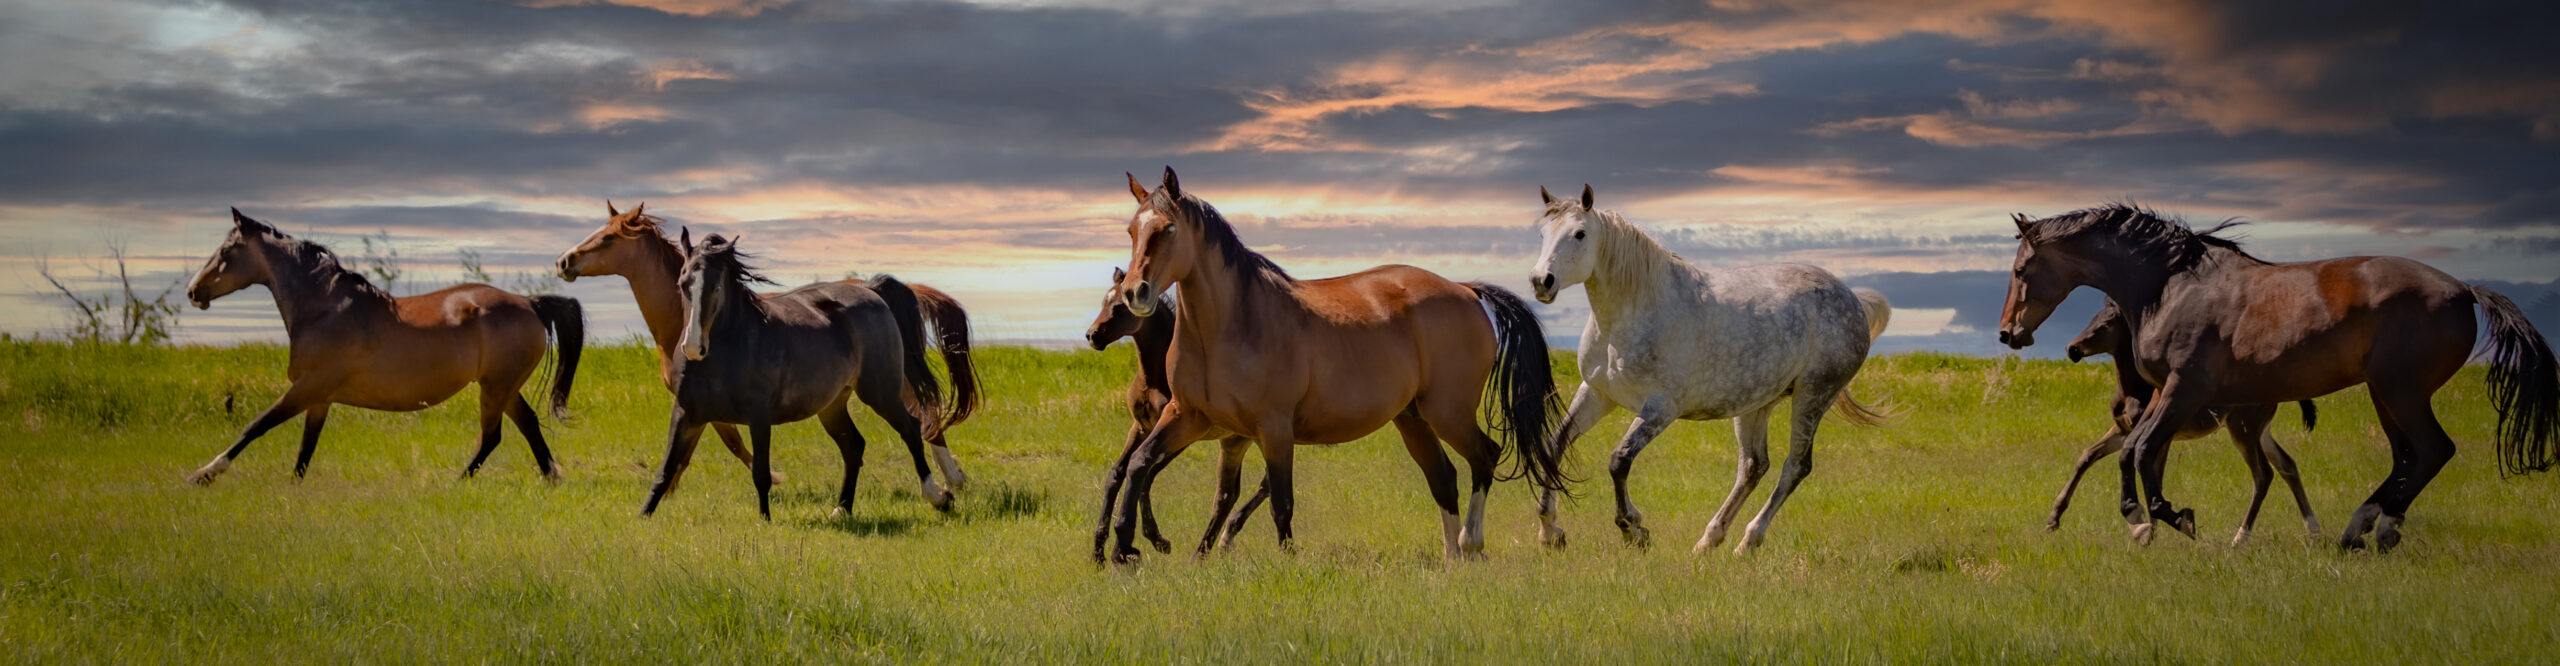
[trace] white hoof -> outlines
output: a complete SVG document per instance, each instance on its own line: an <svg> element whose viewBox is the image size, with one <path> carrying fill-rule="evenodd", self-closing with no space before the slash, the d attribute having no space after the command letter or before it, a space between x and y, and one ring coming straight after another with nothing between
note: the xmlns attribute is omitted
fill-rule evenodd
<svg viewBox="0 0 2560 666"><path fill-rule="evenodd" d="M188 481L199 486L210 484L229 467L228 461L217 459L196 471L187 477Z"/></svg>
<svg viewBox="0 0 2560 666"><path fill-rule="evenodd" d="M2151 544L2154 533L2154 526L2151 522L2131 526L2131 535L2134 542L2138 545L2147 546Z"/></svg>
<svg viewBox="0 0 2560 666"><path fill-rule="evenodd" d="M2237 531L2231 542L2232 547L2239 547L2244 545L2250 540L2251 532L2247 529L2242 529Z"/></svg>

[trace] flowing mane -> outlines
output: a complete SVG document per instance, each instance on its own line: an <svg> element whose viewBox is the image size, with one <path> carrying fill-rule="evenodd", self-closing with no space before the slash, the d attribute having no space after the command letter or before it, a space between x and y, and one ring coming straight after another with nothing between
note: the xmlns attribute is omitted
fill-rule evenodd
<svg viewBox="0 0 2560 666"><path fill-rule="evenodd" d="M636 210L613 219L616 236L632 239L653 239L659 242L648 245L667 265L682 266L685 249L678 245L675 239L667 237L663 232L663 218Z"/></svg>
<svg viewBox="0 0 2560 666"><path fill-rule="evenodd" d="M725 265L728 274L734 277L733 281L742 287L750 283L773 285L778 283L757 272L753 266L743 261L756 256L739 250L733 242L715 236L706 239L698 253L707 265L716 263Z"/></svg>
<svg viewBox="0 0 2560 666"><path fill-rule="evenodd" d="M1222 259L1229 265L1243 271L1248 275L1258 275L1269 281L1286 284L1295 280L1286 271L1266 257L1248 248L1237 236L1233 227L1214 207L1197 197L1186 193L1177 198L1168 197L1160 190L1150 196L1149 204L1162 214L1193 221L1209 242L1217 248Z"/></svg>
<svg viewBox="0 0 2560 666"><path fill-rule="evenodd" d="M271 246L283 252L295 265L285 268L296 273L303 282L320 287L323 293L343 293L386 302L393 300L393 296L372 283L359 272L346 268L332 251L319 243L295 238L269 225L260 222L256 231L266 237ZM278 279L287 277L280 271Z"/></svg>
<svg viewBox="0 0 2560 666"><path fill-rule="evenodd" d="M1653 277L1664 274L1673 266L1687 266L1679 256L1613 210L1591 209L1585 229L1596 236L1592 241L1597 248L1594 272L1598 280L1614 287L1629 288L1654 283ZM1580 202L1569 198L1559 198L1548 204L1549 214L1540 218L1540 233L1550 231L1549 227L1566 219L1568 213L1584 210Z"/></svg>
<svg viewBox="0 0 2560 666"><path fill-rule="evenodd" d="M2021 238L2033 244L2045 244L2095 234L2128 250L2131 255L2165 266L2174 272L2193 268L2214 248L2226 249L2253 261L2258 260L2242 250L2236 240L2215 234L2246 224L2235 219L2228 219L2200 232L2182 220L2160 215L2150 209L2128 202L2117 202L2063 214L2027 225Z"/></svg>

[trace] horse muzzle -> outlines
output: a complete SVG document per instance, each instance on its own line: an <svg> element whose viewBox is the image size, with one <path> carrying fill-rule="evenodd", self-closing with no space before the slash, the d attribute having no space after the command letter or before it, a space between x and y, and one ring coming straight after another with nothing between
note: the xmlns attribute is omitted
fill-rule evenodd
<svg viewBox="0 0 2560 666"><path fill-rule="evenodd" d="M1141 317L1152 316L1157 308L1157 299L1160 293L1151 283L1141 281L1134 287L1124 290L1122 299L1131 313Z"/></svg>
<svg viewBox="0 0 2560 666"><path fill-rule="evenodd" d="M574 282L580 275L572 266L572 257L565 254L556 261L556 266L562 279L567 282Z"/></svg>
<svg viewBox="0 0 2560 666"><path fill-rule="evenodd" d="M1999 342L2013 349L2022 349L2034 344L2032 332L2013 332L2004 328L1999 334Z"/></svg>
<svg viewBox="0 0 2560 666"><path fill-rule="evenodd" d="M1532 275L1530 281L1534 298L1543 304L1552 304L1556 294L1556 277L1551 273Z"/></svg>

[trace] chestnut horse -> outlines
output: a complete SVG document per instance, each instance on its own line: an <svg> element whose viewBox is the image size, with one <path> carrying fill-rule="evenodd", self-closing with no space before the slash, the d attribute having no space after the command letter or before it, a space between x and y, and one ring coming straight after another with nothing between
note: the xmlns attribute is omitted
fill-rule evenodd
<svg viewBox="0 0 2560 666"><path fill-rule="evenodd" d="M1139 316L1130 311L1117 285L1125 278L1125 270L1116 269L1101 309L1085 336L1097 352L1122 338L1132 339L1140 367L1126 392L1133 423L1119 457L1107 468L1102 507L1094 532L1094 559L1104 561L1114 506L1119 497L1129 461L1172 397L1166 371L1166 358L1172 344L1177 307L1159 296L1153 315ZM1205 554L1215 546L1227 544L1269 494L1268 478L1224 526L1211 523L1195 552ZM1170 552L1172 544L1161 536L1150 497L1139 507L1143 536L1160 552ZM1215 431L1203 437L1221 439L1222 449L1242 449L1250 440ZM1221 461L1240 464L1240 456L1227 455Z"/></svg>
<svg viewBox="0 0 2560 666"><path fill-rule="evenodd" d="M2110 300L2065 350L2072 363L2102 353L2114 359L2117 389L2110 402L2111 426L2108 432L2081 452L2066 486L2056 498L2048 518L2047 531L2056 530L2080 479L2096 461L2119 452L2155 390L2138 372L2121 310ZM2227 428L2252 476L2254 488L2247 514L2231 543L2236 546L2247 542L2273 477L2280 474L2289 486L2309 532L2315 536L2323 531L2304 493L2294 461L2274 439L2269 427L2276 415L2276 404L2211 408L2202 411L2178 428L2174 441L2198 439ZM2192 509L2182 510L2170 524L2192 539L2197 534ZM2316 403L2305 400L2298 402L2306 431L2316 426Z"/></svg>
<svg viewBox="0 0 2560 666"><path fill-rule="evenodd" d="M926 360L922 321L910 289L886 275L869 283L819 282L778 294L758 295L747 288L749 282L771 283L745 265L734 241L715 234L688 248L687 261L677 280L688 306L679 338L667 456L641 514L652 514L691 455L702 430L711 423L746 424L752 447L752 474L761 514L770 521L770 427L815 417L837 444L845 466L836 511L850 511L866 443L847 410L848 399L858 398L899 435L913 456L923 498L940 510L949 511L951 495L936 484L923 452L923 421L914 414L937 411L939 390Z"/></svg>
<svg viewBox="0 0 2560 666"><path fill-rule="evenodd" d="M659 355L662 384L672 391L675 385L676 345L683 326L684 301L675 283L684 263L684 249L663 235L661 218L645 213L645 202L626 214L607 203L609 220L578 245L563 253L556 262L562 279L573 282L580 277L619 275L626 279ZM949 371L952 394L947 413L918 412L916 416L927 421L927 438L946 485L955 492L964 490L969 479L948 447L945 433L971 416L979 402L977 381L970 355L968 315L957 301L944 292L921 284L908 283L922 314L937 334L938 349ZM733 425L722 423L711 426L718 438L739 461L752 469L754 459ZM679 482L684 468L675 471Z"/></svg>
<svg viewBox="0 0 2560 666"><path fill-rule="evenodd" d="M234 228L186 289L188 300L201 310L216 299L255 284L269 287L289 338L288 390L252 421L232 445L189 478L197 484L211 484L250 443L294 415L304 416L304 429L293 476L304 476L331 406L338 403L385 411L413 411L437 405L473 382L480 384L479 445L461 476L471 477L500 442L501 417L511 419L526 439L545 480L557 481L560 476L540 431L537 415L518 390L533 376L547 349L546 332L557 341L558 357L550 390L550 407L555 416L564 411L583 345L582 311L576 299L553 295L525 297L482 284L463 284L417 296L394 298L342 265L320 244L298 240L233 209Z"/></svg>
<svg viewBox="0 0 2560 666"><path fill-rule="evenodd" d="M2555 461L2555 440L2560 440L2560 366L2547 342L2509 299L2487 288L2469 285L2424 264L2398 257L2352 257L2293 263L2271 263L2249 256L2235 242L2213 235L2233 222L2202 232L2129 204L2112 204L2038 220L2013 216L2020 242L2001 319L2000 340L2016 349L2032 344L2032 333L2071 291L2085 285L2102 290L2125 313L2136 369L2157 391L2130 434L2122 468L2126 486L2140 482L2149 509L2130 501L2122 508L2137 542L2149 542L2152 518L2175 519L2180 513L2162 496L2163 466L2156 460L2178 429L2208 408L2299 401L2364 384L2394 451L2391 473L2351 516L2340 542L2342 549L2362 549L2369 530L2379 551L2396 547L2408 506L2453 456L2454 444L2435 417L2430 398L2473 354L2476 306L2489 323L2488 393L2499 417L2494 437L2502 474L2547 470Z"/></svg>
<svg viewBox="0 0 2560 666"><path fill-rule="evenodd" d="M1541 446L1556 402L1546 346L1536 318L1519 297L1487 283L1461 284L1410 266L1384 266L1337 278L1300 281L1246 246L1212 206L1183 192L1169 167L1159 188L1150 193L1131 175L1128 187L1140 205L1128 224L1133 256L1119 287L1132 313L1147 317L1171 285L1180 308L1166 370L1172 398L1128 465L1127 497L1117 505L1118 558L1134 562L1134 520L1161 462L1209 433L1220 430L1258 441L1268 469L1272 517L1284 549L1292 542L1293 448L1297 442L1328 444L1352 441L1393 422L1425 478L1442 513L1444 552L1450 558L1481 554L1483 506L1501 455L1518 452L1523 474L1543 488L1563 483L1555 458ZM1222 525L1238 484L1235 448L1221 452L1219 500L1210 525ZM1454 469L1439 442L1447 442L1471 467L1472 505L1461 527ZM1497 440L1476 425L1480 406L1507 437Z"/></svg>

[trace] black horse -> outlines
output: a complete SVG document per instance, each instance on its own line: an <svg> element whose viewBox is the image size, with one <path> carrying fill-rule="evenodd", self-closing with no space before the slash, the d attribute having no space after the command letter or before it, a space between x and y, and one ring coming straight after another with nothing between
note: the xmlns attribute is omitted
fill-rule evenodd
<svg viewBox="0 0 2560 666"><path fill-rule="evenodd" d="M695 246L686 232L682 241L688 254L678 285L687 300L685 325L674 370L676 402L671 414L667 456L642 513L651 515L689 459L704 428L713 422L746 425L753 445L753 474L761 513L770 520L770 426L816 417L840 449L846 468L836 511L849 511L866 444L847 411L848 399L857 398L897 432L912 454L925 499L947 512L951 495L937 485L923 457L924 425L913 413L934 413L940 399L938 386L926 362L923 325L914 294L905 284L884 276L868 283L822 282L778 294L759 295L747 289L748 282L772 283L745 266L733 240L714 234ZM910 398L921 408L909 411Z"/></svg>

